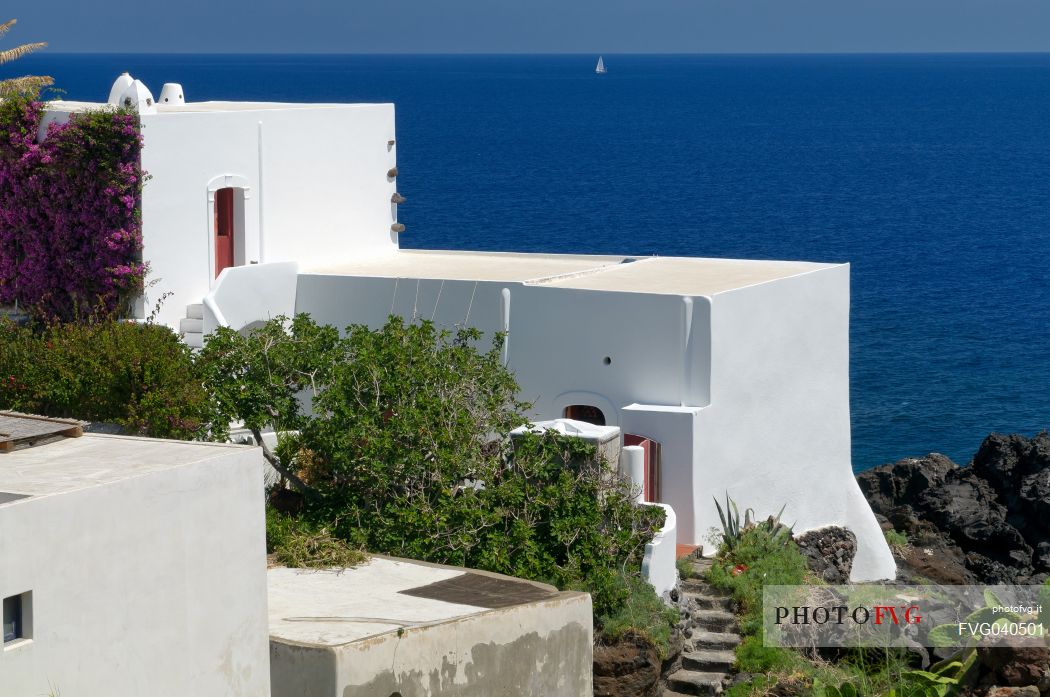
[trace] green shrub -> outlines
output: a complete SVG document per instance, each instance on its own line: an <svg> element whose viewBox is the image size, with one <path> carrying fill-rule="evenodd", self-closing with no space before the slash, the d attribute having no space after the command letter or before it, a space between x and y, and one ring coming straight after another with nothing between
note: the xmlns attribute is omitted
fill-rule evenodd
<svg viewBox="0 0 1050 697"><path fill-rule="evenodd" d="M690 578L695 574L691 557L681 557L676 559L676 566L680 580L685 580Z"/></svg>
<svg viewBox="0 0 1050 697"><path fill-rule="evenodd" d="M759 636L752 635L745 638L736 650L736 666L739 671L753 673L777 672L794 669L803 661L797 653L781 647L771 646L765 646Z"/></svg>
<svg viewBox="0 0 1050 697"><path fill-rule="evenodd" d="M203 380L197 375L191 352L169 328L149 323L144 324L108 319L86 324L65 324L36 328L18 326L8 320L0 320L0 408L58 417L118 423L127 433L170 438L205 438L213 414Z"/></svg>
<svg viewBox="0 0 1050 697"><path fill-rule="evenodd" d="M762 630L762 590L764 585L794 585L802 583L806 574L805 561L794 542L790 541L785 546L776 535L761 527L754 527L744 531L738 544L731 552L723 548L708 573L710 582L717 588L730 591L742 610L740 621L741 631L746 635L755 635Z"/></svg>
<svg viewBox="0 0 1050 697"><path fill-rule="evenodd" d="M670 640L672 629L680 618L677 610L666 605L656 593L652 586L638 576L626 576L619 574L616 583L621 584L628 590L627 598L618 608L610 613L599 615L596 621L605 640L616 641L630 634L637 634L652 642L656 647L661 660L667 658L670 652Z"/></svg>
<svg viewBox="0 0 1050 697"><path fill-rule="evenodd" d="M884 531L884 536L887 543L893 552L899 553L910 544L910 540L906 534L891 529Z"/></svg>
<svg viewBox="0 0 1050 697"><path fill-rule="evenodd" d="M305 497L304 517L317 529L326 528L353 547L404 557L482 569L591 592L596 616L614 617L632 599L633 578L639 577L644 547L664 521L660 507L640 507L633 504L630 487L590 444L550 433L525 435L511 445L509 431L526 422L527 405L517 400L518 385L502 362L502 337L496 337L490 350L478 351L479 330L442 331L429 322L408 323L394 316L380 331L353 325L342 334L301 314L289 322L280 317L245 335L221 329L209 338L199 358L218 409L212 431L219 432L228 421L240 419L257 433L266 426L292 431L267 457ZM303 408L303 394L312 401L312 410Z"/></svg>

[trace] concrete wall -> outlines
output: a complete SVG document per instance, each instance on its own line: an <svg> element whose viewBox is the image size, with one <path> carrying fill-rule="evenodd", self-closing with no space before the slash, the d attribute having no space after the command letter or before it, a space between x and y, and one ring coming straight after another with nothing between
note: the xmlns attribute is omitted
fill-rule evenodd
<svg viewBox="0 0 1050 697"><path fill-rule="evenodd" d="M871 510L859 492L851 467L849 392L849 267L842 266L714 295L711 304L712 368L711 405L700 413L696 443L698 447L692 491L697 505L694 523L697 540L719 523L712 497L723 498L727 491L741 508L753 507L760 516L774 514L786 503L784 520L798 531L829 525L848 526L858 537L858 552L853 569L853 580L893 578L896 566Z"/></svg>
<svg viewBox="0 0 1050 697"><path fill-rule="evenodd" d="M562 593L552 600L508 607L434 625L406 628L400 633L389 633L334 647L311 646L271 639L272 697L387 697L398 693L402 697L533 697L589 697L592 693L592 609L589 595L580 593Z"/></svg>
<svg viewBox="0 0 1050 697"><path fill-rule="evenodd" d="M146 312L162 293L171 293L158 318L164 323L176 326L187 304L199 303L214 282L214 190L228 185L247 189L243 212L244 244L237 263L292 261L326 263L396 250L396 234L390 231L396 212L390 200L397 186L386 174L396 161L396 147L388 144L394 137L394 105L380 104L251 109L251 105L238 105L237 110L168 112L142 116L144 143L141 162L151 178L145 185L142 205L144 257L150 263L152 287L147 292Z"/></svg>
<svg viewBox="0 0 1050 697"><path fill-rule="evenodd" d="M265 697L269 694L262 461L258 449L215 446L213 458L67 493L35 497L0 507L0 597L33 591L33 635L30 642L0 650L0 694L22 697L59 693L73 697ZM0 466L14 466L13 453ZM123 439L108 439L116 448Z"/></svg>

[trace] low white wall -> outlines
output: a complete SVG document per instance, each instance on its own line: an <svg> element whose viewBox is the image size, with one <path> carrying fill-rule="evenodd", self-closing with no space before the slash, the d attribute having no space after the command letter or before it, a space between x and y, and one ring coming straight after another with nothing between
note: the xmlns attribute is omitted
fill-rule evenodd
<svg viewBox="0 0 1050 697"><path fill-rule="evenodd" d="M706 363L691 366L689 383L691 396L683 391L683 302L679 296L621 292L604 292L510 283L344 276L308 273L300 274L295 311L308 312L318 321L343 328L352 323L381 327L389 314L427 319L447 327L465 324L485 331L484 346L489 346L494 332L509 330L507 362L521 385L521 398L534 403L533 420L561 418L565 406L579 402L602 408L608 425L621 425L619 407L634 402L677 405L696 397L706 397L709 367ZM696 302L692 308L699 319L694 319L689 354L706 358L707 335L706 302ZM510 299L509 324L505 328L502 307L505 289Z"/></svg>
<svg viewBox="0 0 1050 697"><path fill-rule="evenodd" d="M678 582L676 543L677 536L675 512L669 505L656 503L658 504L647 504L658 506L664 510L666 515L664 526L646 546L642 566L642 572L645 578L662 598L666 598Z"/></svg>
<svg viewBox="0 0 1050 697"><path fill-rule="evenodd" d="M298 264L293 261L226 268L220 275L213 290L204 299L204 334L210 333L220 325L239 330L255 322L265 321L280 315L290 317L294 314L298 272Z"/></svg>

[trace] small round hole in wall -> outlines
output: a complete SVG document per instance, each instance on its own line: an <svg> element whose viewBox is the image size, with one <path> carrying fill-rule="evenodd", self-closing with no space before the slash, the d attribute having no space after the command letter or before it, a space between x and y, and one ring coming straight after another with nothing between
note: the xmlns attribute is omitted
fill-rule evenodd
<svg viewBox="0 0 1050 697"><path fill-rule="evenodd" d="M603 364L606 365L611 365L612 361L611 357L607 356L606 355L603 359Z"/></svg>

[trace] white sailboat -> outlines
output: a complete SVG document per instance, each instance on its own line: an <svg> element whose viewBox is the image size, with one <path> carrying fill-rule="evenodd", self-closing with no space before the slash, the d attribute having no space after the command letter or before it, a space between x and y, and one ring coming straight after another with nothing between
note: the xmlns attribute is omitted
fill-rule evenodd
<svg viewBox="0 0 1050 697"><path fill-rule="evenodd" d="M605 74L607 71L603 61L603 59L600 55L595 70L596 74Z"/></svg>

